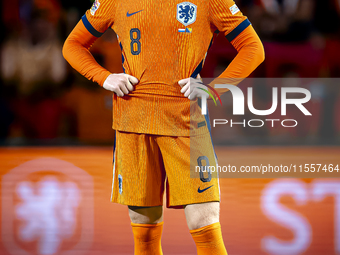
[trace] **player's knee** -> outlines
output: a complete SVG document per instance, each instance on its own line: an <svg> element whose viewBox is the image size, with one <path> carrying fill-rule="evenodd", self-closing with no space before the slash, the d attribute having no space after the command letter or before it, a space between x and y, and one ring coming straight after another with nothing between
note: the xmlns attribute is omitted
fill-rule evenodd
<svg viewBox="0 0 340 255"><path fill-rule="evenodd" d="M153 224L158 223L163 221L163 210L162 206L152 207L143 207L129 206L129 215L132 222L138 224Z"/></svg>
<svg viewBox="0 0 340 255"><path fill-rule="evenodd" d="M213 214L205 215L200 215L197 217L195 217L189 221L187 221L188 227L191 230L197 229L210 225L214 223L219 222L219 218L218 213L211 213Z"/></svg>
<svg viewBox="0 0 340 255"><path fill-rule="evenodd" d="M217 202L212 202L208 203L196 204L186 206L185 211L188 226L190 230L202 228L203 227L214 223L219 222L219 203Z"/></svg>

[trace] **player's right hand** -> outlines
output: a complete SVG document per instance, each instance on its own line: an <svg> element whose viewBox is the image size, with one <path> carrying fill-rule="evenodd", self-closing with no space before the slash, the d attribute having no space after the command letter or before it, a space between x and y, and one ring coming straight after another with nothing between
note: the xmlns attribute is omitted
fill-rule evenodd
<svg viewBox="0 0 340 255"><path fill-rule="evenodd" d="M138 83L138 79L130 75L122 73L118 74L110 74L105 81L103 85L103 88L110 91L114 92L117 96L122 97L125 95L129 94L129 92L133 90L133 85L139 84Z"/></svg>

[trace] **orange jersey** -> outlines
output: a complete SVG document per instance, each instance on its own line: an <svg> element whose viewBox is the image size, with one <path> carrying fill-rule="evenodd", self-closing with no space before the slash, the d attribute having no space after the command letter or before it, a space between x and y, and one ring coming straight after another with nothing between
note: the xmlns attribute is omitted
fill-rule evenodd
<svg viewBox="0 0 340 255"><path fill-rule="evenodd" d="M178 84L179 80L190 77L196 77L202 68L205 57L213 37L214 32L218 30L224 34L229 41L233 40L251 24L240 11L232 0L192 0L188 3L181 0L145 0L141 1L131 0L96 0L91 9L86 12L82 19L85 26L90 33L97 37L101 36L107 29L111 28L116 32L122 52L123 67L125 72L137 78L139 82L135 87L134 91L121 98L114 95L113 106L113 128L117 130L136 133L143 133L174 136L190 136L192 130L198 128L194 124L204 121L204 116L197 113L195 121L190 123L190 101L180 92L181 88ZM192 107L197 108L197 104L193 102ZM207 130L203 127L201 133ZM195 112L200 113L199 109Z"/></svg>

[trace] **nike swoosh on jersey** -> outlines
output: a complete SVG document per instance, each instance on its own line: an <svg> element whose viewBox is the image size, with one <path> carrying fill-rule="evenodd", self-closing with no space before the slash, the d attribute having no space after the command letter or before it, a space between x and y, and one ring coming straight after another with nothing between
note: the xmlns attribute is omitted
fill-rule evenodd
<svg viewBox="0 0 340 255"><path fill-rule="evenodd" d="M210 186L206 188L201 190L199 186L198 190L198 193L201 193L205 191L214 186L213 184L212 186Z"/></svg>
<svg viewBox="0 0 340 255"><path fill-rule="evenodd" d="M127 14L127 17L129 17L142 11L144 10L139 10L139 11L131 13L130 14L128 10Z"/></svg>

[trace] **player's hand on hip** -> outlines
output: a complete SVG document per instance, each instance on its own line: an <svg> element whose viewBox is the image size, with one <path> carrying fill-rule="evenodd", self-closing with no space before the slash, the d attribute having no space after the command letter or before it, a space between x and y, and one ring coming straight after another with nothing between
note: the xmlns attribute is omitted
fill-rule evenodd
<svg viewBox="0 0 340 255"><path fill-rule="evenodd" d="M133 85L135 85L139 83L138 79L130 75L122 73L118 74L110 74L105 81L103 85L103 88L110 91L114 92L117 96L121 97L125 95L130 94L128 93L134 89Z"/></svg>
<svg viewBox="0 0 340 255"><path fill-rule="evenodd" d="M209 94L204 90L207 90L207 88L202 82L200 79L191 78L187 78L179 81L178 84L182 87L181 92L182 94L183 92L184 96L191 100L194 100L199 97L204 97L208 98L209 96Z"/></svg>

